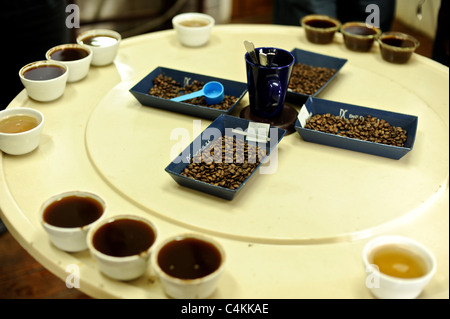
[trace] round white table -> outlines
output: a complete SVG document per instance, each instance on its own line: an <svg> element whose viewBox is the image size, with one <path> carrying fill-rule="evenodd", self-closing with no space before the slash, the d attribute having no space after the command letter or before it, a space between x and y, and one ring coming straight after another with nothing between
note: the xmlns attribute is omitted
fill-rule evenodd
<svg viewBox="0 0 450 319"><path fill-rule="evenodd" d="M48 197L64 191L80 189L97 193L106 200L110 214L136 214L152 220L159 227L161 240L171 235L186 232L199 232L213 237L222 243L227 253L227 267L212 298L372 298L365 284L367 274L362 263L362 248L372 237L387 234L403 235L421 242L433 251L437 259L437 271L420 298L449 298L449 69L431 60L415 54L405 66L382 61L377 44L367 54L346 50L339 33L330 45L309 44L301 27L266 25L221 25L214 27L210 41L206 46L198 48L182 47L173 30L152 33L123 40L114 64L104 67L91 67L88 77L77 83L69 83L63 96L54 102L42 103L31 100L23 90L7 107L31 107L42 111L46 121L40 147L24 156L13 156L0 153L0 197L1 217L12 234L29 253L63 281L79 270L79 290L96 298L167 298L151 269L139 279L128 282L111 280L100 273L88 251L73 253L62 252L52 245L39 222L39 208ZM395 160L306 142L296 133L284 137L279 145L271 174L256 174L232 202L180 186L164 171L172 158L193 140L211 121L141 105L128 90L158 66L238 81L246 82L243 40L250 40L257 46L272 46L290 50L298 48L349 60L318 98L419 116L418 129L414 149L400 160ZM181 129L189 134L190 140L180 140L174 132ZM246 94L234 116L249 102Z"/></svg>

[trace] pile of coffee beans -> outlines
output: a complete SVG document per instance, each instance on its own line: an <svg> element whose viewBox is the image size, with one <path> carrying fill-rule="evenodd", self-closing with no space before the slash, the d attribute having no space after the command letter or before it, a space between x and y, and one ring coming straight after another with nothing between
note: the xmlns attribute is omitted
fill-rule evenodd
<svg viewBox="0 0 450 319"><path fill-rule="evenodd" d="M339 116L335 116L328 114L317 114L308 119L306 122L305 128L314 130L363 140L378 143L402 147L404 146L407 138L407 131L399 127L392 126L388 123L385 120L370 116L347 119L344 119Z"/></svg>
<svg viewBox="0 0 450 319"><path fill-rule="evenodd" d="M294 65L288 88L295 92L307 95L312 95L319 89L336 73L337 69L331 69L324 67L316 67L300 63Z"/></svg>
<svg viewBox="0 0 450 319"><path fill-rule="evenodd" d="M227 188L233 190L238 188L252 173L266 154L266 150L257 146L249 144L247 142L228 136L217 139L212 142L201 152L193 157L190 164L184 170L181 175L185 176L217 186Z"/></svg>
<svg viewBox="0 0 450 319"><path fill-rule="evenodd" d="M163 74L159 74L153 81L154 86L152 87L148 93L153 96L169 99L174 98L178 96L191 93L202 89L205 83L195 80L190 84L183 87L180 83L177 82L172 78ZM183 102L195 105L204 106L213 108L221 110L227 110L233 106L239 98L233 96L225 95L224 99L221 103L213 105L207 104L205 99L203 96L184 101Z"/></svg>

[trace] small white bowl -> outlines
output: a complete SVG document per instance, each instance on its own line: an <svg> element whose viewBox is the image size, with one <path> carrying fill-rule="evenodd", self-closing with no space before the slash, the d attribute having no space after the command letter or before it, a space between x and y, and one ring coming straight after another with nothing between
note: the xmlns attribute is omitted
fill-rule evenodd
<svg viewBox="0 0 450 319"><path fill-rule="evenodd" d="M212 295L216 288L220 277L222 274L225 267L225 252L221 245L216 241L208 237L196 234L183 234L180 235L169 237L156 248L151 258L152 267L162 284L164 290L169 297L180 299L201 299L206 298ZM220 257L219 265L215 270L204 276L190 279L176 277L166 272L160 264L162 256L168 255L179 255L182 253L177 253L164 251L168 244L175 243L186 240L193 239L208 245L212 245ZM178 265L176 264L170 267L183 267L183 264ZM183 259L187 262L189 257ZM160 253L162 249L164 253Z"/></svg>
<svg viewBox="0 0 450 319"><path fill-rule="evenodd" d="M112 63L116 57L121 40L121 35L117 32L112 30L104 29L96 29L83 32L77 36L76 41L79 44L83 44L89 46L93 52L93 56L91 64L95 66L102 66L107 65ZM105 39L111 38L113 41L98 41L97 44L93 43L89 44L86 40L93 37L106 37Z"/></svg>
<svg viewBox="0 0 450 319"><path fill-rule="evenodd" d="M44 115L39 111L31 108L19 107L17 108L11 108L0 111L0 121L19 115L23 115L30 116L36 119L37 123L37 126L24 132L12 133L8 133L0 132L0 149L4 152L13 155L20 155L28 153L36 149L39 145L44 124Z"/></svg>
<svg viewBox="0 0 450 319"><path fill-rule="evenodd" d="M420 243L408 238L400 236L382 236L372 240L366 244L363 250L363 262L367 273L366 286L375 297L382 299L412 299L418 297L433 276L436 270L436 261L432 252ZM420 259L424 266L426 272L423 276L412 278L401 278L388 275L380 271L378 265L374 264L372 259L375 251L388 246L394 246L410 253ZM407 267L399 264L397 267Z"/></svg>
<svg viewBox="0 0 450 319"><path fill-rule="evenodd" d="M149 266L149 260L158 237L159 232L156 226L148 220L138 216L128 215L119 215L105 219L104 219L93 227L89 232L87 238L87 244L92 256L96 259L100 272L113 279L124 281L133 280L143 275ZM98 230L107 225L123 219L142 222L150 227L154 235L154 240L146 250L138 254L123 256L114 256L104 253L96 248L94 244L94 239ZM137 240L136 237L125 237L127 242L131 240ZM110 238L115 236L109 233Z"/></svg>
<svg viewBox="0 0 450 319"><path fill-rule="evenodd" d="M86 241L87 233L92 227L106 216L107 210L106 202L98 195L84 191L71 191L65 192L53 196L46 200L41 207L40 212L40 220L43 227L48 234L51 242L58 248L64 251L71 252L76 252L86 250L88 247ZM78 227L62 227L53 225L44 220L44 213L49 206L64 199L73 196L92 199L101 205L103 210L99 218L88 224Z"/></svg>
<svg viewBox="0 0 450 319"><path fill-rule="evenodd" d="M173 27L176 31L179 40L183 45L191 47L197 47L206 44L209 40L212 28L214 26L215 22L214 18L207 14L191 12L192 13L183 13L176 16L172 19L172 23ZM183 25L186 23L193 22L197 22L193 26ZM200 25L196 24L200 21Z"/></svg>
<svg viewBox="0 0 450 319"><path fill-rule="evenodd" d="M46 52L46 56L47 60L57 61L66 65L69 69L69 75L67 81L70 82L76 82L86 77L88 73L92 59L93 55L92 50L87 46L79 44L63 44L54 47L50 49ZM86 54L88 54L84 57L71 60L60 60L52 56L56 51L60 51L62 50L80 50Z"/></svg>
<svg viewBox="0 0 450 319"><path fill-rule="evenodd" d="M69 71L67 66L62 63L55 61L42 60L30 63L21 68L19 72L19 76L21 81L24 86L29 97L40 102L47 102L55 100L64 94ZM63 73L55 77L47 79L31 79L27 77L25 73L41 67L58 67L62 69Z"/></svg>

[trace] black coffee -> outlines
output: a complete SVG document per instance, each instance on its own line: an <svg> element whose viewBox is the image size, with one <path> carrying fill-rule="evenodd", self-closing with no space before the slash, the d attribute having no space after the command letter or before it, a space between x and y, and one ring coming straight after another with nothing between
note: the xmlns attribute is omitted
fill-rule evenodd
<svg viewBox="0 0 450 319"><path fill-rule="evenodd" d="M82 227L86 225L90 224L100 218L103 213L103 206L97 200L87 197L83 197L74 195L63 198L50 204L45 210L43 214L43 220L48 224L59 227L68 228Z"/></svg>
<svg viewBox="0 0 450 319"><path fill-rule="evenodd" d="M125 219L118 219L101 226L95 233L93 237L93 245L96 249L104 254L111 256L120 257L130 256L139 254L147 250L154 242L156 237L154 231L148 224L138 220L123 218Z"/></svg>
<svg viewBox="0 0 450 319"><path fill-rule="evenodd" d="M333 22L328 20L318 19L310 19L312 20L305 21L305 24L315 28L331 28L336 27L336 24Z"/></svg>
<svg viewBox="0 0 450 319"><path fill-rule="evenodd" d="M203 277L209 275L220 267L222 260L220 251L213 245L205 241L194 238L186 238L179 240L174 240L168 243L159 251L158 260L157 259L159 265L163 271L173 277L184 279L193 279Z"/></svg>
<svg viewBox="0 0 450 319"><path fill-rule="evenodd" d="M49 80L61 76L66 71L63 68L55 65L43 65L39 66L33 67L24 72L23 76L27 79L29 80L40 81Z"/></svg>
<svg viewBox="0 0 450 319"><path fill-rule="evenodd" d="M54 52L50 55L53 60L62 61L70 61L79 60L84 58L88 56L89 53L86 50L78 48L63 48L65 49L58 50Z"/></svg>

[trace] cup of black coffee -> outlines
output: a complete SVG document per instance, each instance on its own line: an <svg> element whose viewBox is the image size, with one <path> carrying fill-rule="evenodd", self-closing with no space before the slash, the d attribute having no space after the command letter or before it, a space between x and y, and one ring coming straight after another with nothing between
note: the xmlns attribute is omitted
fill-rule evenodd
<svg viewBox="0 0 450 319"><path fill-rule="evenodd" d="M131 215L118 215L103 220L94 226L89 232L87 236L87 244L92 256L96 259L100 272L113 279L125 281L135 279L143 275L147 270L151 253L158 236L158 230L155 224L143 217Z"/></svg>

